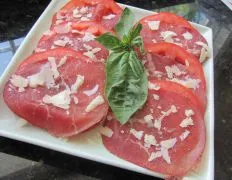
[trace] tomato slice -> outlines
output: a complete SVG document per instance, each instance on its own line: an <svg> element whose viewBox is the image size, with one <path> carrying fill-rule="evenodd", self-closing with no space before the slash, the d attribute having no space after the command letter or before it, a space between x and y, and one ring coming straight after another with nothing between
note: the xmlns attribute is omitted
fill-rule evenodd
<svg viewBox="0 0 232 180"><path fill-rule="evenodd" d="M3 96L5 101L9 108L19 116L23 118L33 125L46 130L53 135L60 137L68 137L82 132L100 122L106 115L108 111L108 105L104 97L104 83L105 79L104 66L102 63L89 63L88 58L74 51L63 48L59 49L49 50L43 53L33 54L22 63L16 71L15 75L20 76L29 80L30 80L31 76L43 72L51 72L53 64L48 61L49 56L55 58L55 63L57 66L57 70L59 73L58 77L54 78L54 83L49 86L45 83L34 87L27 85L23 91L19 92L18 87L13 84L11 80L8 81L5 86ZM93 108L87 108L93 100L101 96L101 102ZM83 77L83 83L79 86L78 90L72 90L79 76ZM59 95L53 100L45 101L44 98L48 96L53 97L60 93L64 92L65 91L66 95ZM44 76L48 79L50 76L46 73L40 76ZM65 107L61 105L67 101L69 101ZM66 57L66 60L62 62L62 58Z"/></svg>
<svg viewBox="0 0 232 180"><path fill-rule="evenodd" d="M110 114L108 116L103 129L107 130L112 134L103 133L102 137L104 146L113 154L121 158L137 165L168 176L182 176L194 168L199 162L205 146L205 126L203 117L197 100L194 94L188 89L178 84L168 81L150 80L150 82L160 88L155 90L150 89L149 91L148 100L142 109L135 114L126 124L122 125ZM193 123L186 123L186 118L190 120ZM158 96L160 99L154 99L154 95Z"/></svg>
<svg viewBox="0 0 232 180"><path fill-rule="evenodd" d="M204 74L203 69L200 63L197 58L190 54L182 48L174 44L162 42L160 43L156 43L152 45L147 46L147 50L148 52L147 57L145 61L145 66L148 70L149 76L154 78L172 81L183 85L192 90L200 102L202 111L204 112L207 104L206 87L206 83Z"/></svg>
<svg viewBox="0 0 232 180"><path fill-rule="evenodd" d="M143 26L143 28L141 32L141 35L143 38L145 46L160 42L166 42L173 43L177 45L182 47L190 53L197 57L200 61L200 62L204 62L207 58L209 55L208 47L207 42L203 36L187 21L183 18L171 13L166 12L163 12L149 16L146 17L140 20L140 22Z"/></svg>
<svg viewBox="0 0 232 180"><path fill-rule="evenodd" d="M96 0L92 1L88 0L72 0L62 8L59 12L55 14L53 18L52 27L53 27L63 22L78 22L89 21L93 21L97 22L101 24L106 28L109 29L113 29L114 26L117 22L119 18L122 11L122 9L112 0Z"/></svg>

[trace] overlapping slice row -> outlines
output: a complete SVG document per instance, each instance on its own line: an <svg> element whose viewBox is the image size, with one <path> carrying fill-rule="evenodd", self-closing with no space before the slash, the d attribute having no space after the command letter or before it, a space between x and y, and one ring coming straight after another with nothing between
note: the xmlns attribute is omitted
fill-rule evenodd
<svg viewBox="0 0 232 180"><path fill-rule="evenodd" d="M112 30L115 25L117 22L121 14L122 10L113 0L73 0L68 3L60 10L59 10L53 18L52 27L64 22L76 22L93 21L97 22L102 25L106 28Z"/></svg>
<svg viewBox="0 0 232 180"><path fill-rule="evenodd" d="M145 45L150 45L159 42L166 42L173 43L183 48L190 53L197 57L200 61L200 62L204 62L207 59L209 55L209 51L208 47L207 42L203 36L187 21L183 18L171 13L166 12L163 12L149 16L146 17L140 20L140 22L143 26L143 31L142 29L141 36L143 37Z"/></svg>
<svg viewBox="0 0 232 180"><path fill-rule="evenodd" d="M106 116L108 109L108 105L103 94L105 76L103 63L90 63L90 59L72 50L62 48L58 48L53 50L48 50L45 52L34 54L24 61L7 83L4 90L4 99L10 109L18 115L26 120L31 124L46 130L55 136L66 137L77 134L89 128L99 122Z"/></svg>
<svg viewBox="0 0 232 180"><path fill-rule="evenodd" d="M204 149L205 143L205 131L204 118L199 107L199 103L194 94L188 89L181 85L171 82L163 80L150 80L150 85L149 94L147 102L142 109L135 114L126 124L122 125L110 114L108 114L104 127L101 129L103 142L106 148L112 153L121 158L136 164L142 167L161 173L172 176L181 176L185 174L197 164Z"/></svg>
<svg viewBox="0 0 232 180"><path fill-rule="evenodd" d="M180 84L192 90L201 103L202 112L204 112L206 107L207 102L206 91L206 83L204 74L203 69L201 64L196 57L190 54L182 48L174 44L162 42L160 43L156 43L152 45L147 46L147 54L144 60L144 66L146 67L149 77L151 77L159 80L160 79L175 82Z"/></svg>
<svg viewBox="0 0 232 180"><path fill-rule="evenodd" d="M50 49L54 49L60 47L64 47L69 48L82 53L93 61L99 61L103 62L107 59L108 55L108 50L103 47L105 46L103 46L95 40L96 37L106 32L110 32L109 30L105 29L102 25L95 23L97 22L92 22L88 21L90 22L68 23L63 23L56 26L53 29L48 32L46 32L40 40L35 51L36 52L43 52Z"/></svg>

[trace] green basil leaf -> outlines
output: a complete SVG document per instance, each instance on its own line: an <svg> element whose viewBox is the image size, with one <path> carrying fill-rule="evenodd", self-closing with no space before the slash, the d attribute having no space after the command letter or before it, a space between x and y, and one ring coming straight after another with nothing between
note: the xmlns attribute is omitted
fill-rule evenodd
<svg viewBox="0 0 232 180"><path fill-rule="evenodd" d="M141 53L144 53L145 52L144 47L143 40L141 36L138 36L132 40L131 43L131 44L134 48L135 46L139 48Z"/></svg>
<svg viewBox="0 0 232 180"><path fill-rule="evenodd" d="M108 49L112 49L116 47L120 46L121 42L118 38L114 36L109 33L105 33L100 36L96 38L95 39L104 46Z"/></svg>
<svg viewBox="0 0 232 180"><path fill-rule="evenodd" d="M129 38L132 40L138 36L139 36L142 29L142 25L140 24L141 23L137 24L131 28L129 35Z"/></svg>
<svg viewBox="0 0 232 180"><path fill-rule="evenodd" d="M115 25L114 29L115 31L121 39L122 39L124 35L128 35L128 34L130 30L132 26L133 28L134 22L134 15L130 9L129 8L125 8L120 18L119 22Z"/></svg>
<svg viewBox="0 0 232 180"><path fill-rule="evenodd" d="M108 100L110 106L113 112L116 117L122 124L126 123L133 114L139 109L143 106L146 101L147 97L148 89L148 82L147 77L145 73L144 68L141 62L138 58L135 52L133 51L112 52L109 57L106 63L106 77L105 94Z"/></svg>

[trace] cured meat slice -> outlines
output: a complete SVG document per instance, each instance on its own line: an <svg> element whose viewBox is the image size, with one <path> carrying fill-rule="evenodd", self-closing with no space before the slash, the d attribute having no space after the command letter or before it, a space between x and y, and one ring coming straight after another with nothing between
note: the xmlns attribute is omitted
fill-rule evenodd
<svg viewBox="0 0 232 180"><path fill-rule="evenodd" d="M91 127L100 121L106 116L108 109L108 105L103 95L105 78L104 67L103 63L90 63L90 59L72 50L61 48L56 49L32 55L22 63L6 84L4 90L3 96L5 101L9 108L19 116L23 118L33 125L46 130L53 135L61 137L68 137L79 133Z"/></svg>
<svg viewBox="0 0 232 180"><path fill-rule="evenodd" d="M50 31L45 33L43 37L40 40L35 51L36 52L41 52L45 51L49 49L54 49L60 47L67 47L82 53L90 58L94 61L99 61L103 62L107 59L108 55L108 50L103 47L105 46L103 46L95 40L95 37L109 31L107 30L102 26L94 22L83 22L79 23L63 23L55 27Z"/></svg>
<svg viewBox="0 0 232 180"><path fill-rule="evenodd" d="M53 20L52 27L64 22L78 22L89 21L93 21L97 22L101 24L106 28L112 30L115 25L119 19L120 15L121 15L122 9L112 0L72 0L64 6L59 12L54 15Z"/></svg>
<svg viewBox="0 0 232 180"><path fill-rule="evenodd" d="M180 176L184 175L193 168L199 162L205 146L205 128L203 116L199 108L199 103L192 92L179 84L167 81L150 80L149 85L149 93L148 100L144 107L133 116L126 124L122 125L110 114L107 116L105 124L101 131L104 146L113 154L121 158L145 168L170 176Z"/></svg>
<svg viewBox="0 0 232 180"><path fill-rule="evenodd" d="M184 19L183 18L171 13L165 12L161 12L161 13L145 17L140 22L143 26L143 28L141 32L141 36L143 37L145 46L151 44L164 41L165 42L173 43L177 45L182 47L190 53L197 57L200 61L200 62L204 62L208 57L209 55L207 42L203 36L195 29Z"/></svg>
<svg viewBox="0 0 232 180"><path fill-rule="evenodd" d="M148 51L145 62L145 66L148 71L149 77L152 77L156 79L160 79L172 81L183 85L188 88L192 90L201 103L203 111L205 110L207 104L206 87L206 83L204 74L203 69L199 61L192 55L187 52L182 48L174 44L162 42L161 43L157 43L146 47Z"/></svg>

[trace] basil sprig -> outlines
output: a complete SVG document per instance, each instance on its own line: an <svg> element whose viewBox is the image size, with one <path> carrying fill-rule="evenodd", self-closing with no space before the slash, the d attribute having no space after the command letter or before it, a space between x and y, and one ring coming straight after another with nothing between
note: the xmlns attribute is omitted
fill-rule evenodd
<svg viewBox="0 0 232 180"><path fill-rule="evenodd" d="M135 50L135 47L140 50L141 53L144 53L143 41L140 35L140 32L142 28L142 24L133 25L134 19L134 14L127 8L125 8L118 23L117 23L115 27L115 31L118 37L114 36L109 33L106 33L95 39L98 41L110 50L110 54L106 62L106 75L105 94L112 110L114 114L121 124L126 123L133 114L139 109L143 106L147 99L148 87L148 82L144 67L142 63L139 59L137 54Z"/></svg>

